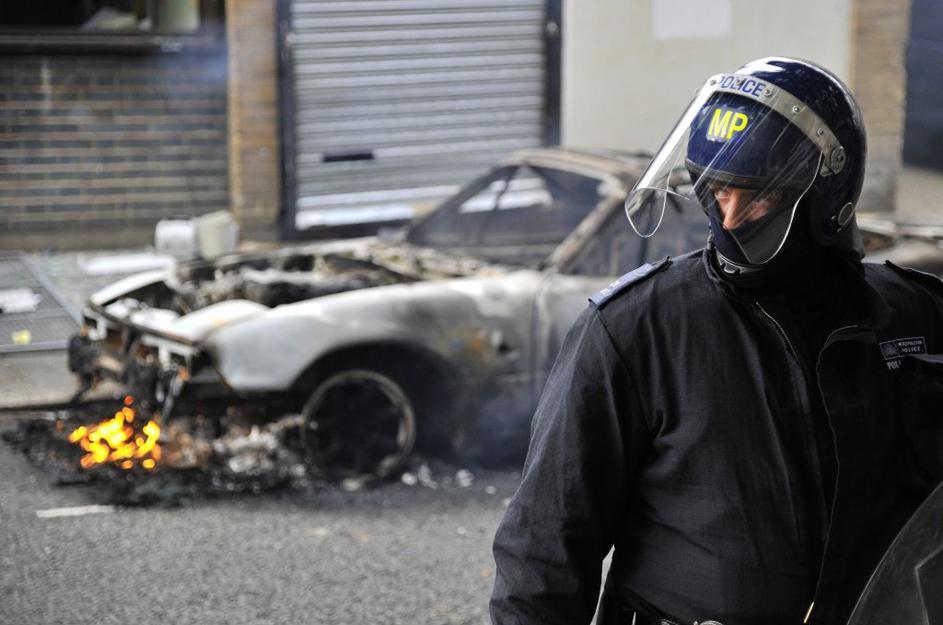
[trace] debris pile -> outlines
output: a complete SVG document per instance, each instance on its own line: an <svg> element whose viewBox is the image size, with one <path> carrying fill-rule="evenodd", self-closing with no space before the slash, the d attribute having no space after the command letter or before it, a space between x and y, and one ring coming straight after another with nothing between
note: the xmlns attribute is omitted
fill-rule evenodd
<svg viewBox="0 0 943 625"><path fill-rule="evenodd" d="M408 486L420 486L434 490L444 487L456 486L460 488L470 488L474 483L475 477L472 472L464 468L456 470L453 475L449 473L455 468L445 465L437 466L435 473L428 462L416 459L412 468L402 473L399 481Z"/></svg>
<svg viewBox="0 0 943 625"><path fill-rule="evenodd" d="M306 463L307 453L300 438L305 419L299 414L289 414L270 422L259 422L259 415L231 405L219 417L182 410L168 423L159 425L155 419L144 419L145 410L137 410L131 396L109 402L91 402L66 410L24 412L14 428L5 428L2 437L48 474L52 483L59 485L92 484L88 494L96 503L114 505L177 505L190 500L240 493L259 493L282 487L300 492L334 489L351 493L389 481L373 478L348 478L335 484ZM439 460L413 457L397 481L406 487L420 487L432 490L467 489L479 483L472 471ZM482 484L481 490L488 495L496 494L495 487ZM114 417L100 422L101 413L113 412Z"/></svg>
<svg viewBox="0 0 943 625"><path fill-rule="evenodd" d="M290 415L262 426L253 425L247 429L235 426L224 436L211 442L211 446L218 462L229 475L257 477L276 475L283 478L285 472L296 472L304 469L303 458L298 448L292 446L292 439L296 439L303 422L301 415Z"/></svg>
<svg viewBox="0 0 943 625"><path fill-rule="evenodd" d="M252 417L234 409L223 416L224 428L219 419L200 414L176 416L168 425L159 425L156 419L144 419L135 408L131 396L121 400L120 408L97 402L66 410L24 413L16 428L6 429L2 437L49 474L53 483L63 485L94 482L98 487L94 495L105 503L126 505L158 503L178 503L183 499L241 492L256 493L282 486L306 486L309 480L298 438L302 420L300 415L290 415L265 424L250 423ZM103 421L96 419L104 411L113 412L114 416Z"/></svg>

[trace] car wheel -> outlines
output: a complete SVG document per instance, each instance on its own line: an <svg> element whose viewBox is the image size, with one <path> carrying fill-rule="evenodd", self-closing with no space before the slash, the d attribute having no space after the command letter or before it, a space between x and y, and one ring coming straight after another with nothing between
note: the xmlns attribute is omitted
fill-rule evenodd
<svg viewBox="0 0 943 625"><path fill-rule="evenodd" d="M400 469L412 451L416 435L416 421L414 409L408 397L397 382L386 375L371 370L353 369L332 375L319 384L303 408L303 442L307 451L309 463L331 478L385 477Z"/></svg>

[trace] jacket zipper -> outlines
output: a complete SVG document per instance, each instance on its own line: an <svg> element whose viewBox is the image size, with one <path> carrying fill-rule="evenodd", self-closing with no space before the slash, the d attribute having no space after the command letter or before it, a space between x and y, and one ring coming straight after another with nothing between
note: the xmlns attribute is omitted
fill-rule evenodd
<svg viewBox="0 0 943 625"><path fill-rule="evenodd" d="M785 341L792 355L801 366L801 361L798 354L788 336L778 321L763 308L758 302L754 302L756 307L765 317L771 321Z"/></svg>
<svg viewBox="0 0 943 625"><path fill-rule="evenodd" d="M816 481L820 488L819 506L822 523L823 544L827 535L828 521L826 515L829 507L825 499L824 490L821 491L822 471L818 455L818 446L814 426L811 422L811 407L807 389L806 396L801 397L804 403L801 407L805 414L807 431L805 436L807 443L811 443L811 448L810 460ZM792 342L782 326L770 313L765 310L759 302L753 302L757 309L763 316L771 322L786 344L800 371L808 389L810 382L809 374ZM816 372L812 371L811 375L815 376L816 389L819 388Z"/></svg>
<svg viewBox="0 0 943 625"><path fill-rule="evenodd" d="M807 417L806 427L807 431L805 436L807 443L811 442L810 451L810 460L818 489L819 499L818 503L821 522L822 546L822 558L811 602L804 615L803 624L807 624L811 616L824 569L825 555L828 543L828 535L830 507L825 500L824 491L822 484L822 471L819 459L819 448L815 434L814 426ZM800 357L792 342L782 326L770 313L765 310L759 302L755 300L754 305L759 313L770 321L786 344L789 351L803 375L808 389L809 383L808 375ZM804 404L801 409L811 418L811 408L807 397L803 397ZM817 372L813 370L816 380L816 388L821 392L817 377ZM828 335L825 345L832 338L834 332Z"/></svg>
<svg viewBox="0 0 943 625"><path fill-rule="evenodd" d="M843 326L833 331L828 335L816 361L816 385L819 392L823 398L823 409L826 415L829 428L832 434L833 446L836 442L836 434L832 423L831 416L828 412L828 408L824 400L825 396L820 383L817 372L818 366L818 361L835 336L845 331L857 329L859 327L856 323L851 325ZM811 617L814 606L817 599L825 568L825 564L830 532L826 531L823 546L823 555L812 601L809 606L802 624L808 624ZM834 512L834 504L835 496L827 509L829 521L832 519ZM841 468L838 466L835 489L837 495L837 483Z"/></svg>

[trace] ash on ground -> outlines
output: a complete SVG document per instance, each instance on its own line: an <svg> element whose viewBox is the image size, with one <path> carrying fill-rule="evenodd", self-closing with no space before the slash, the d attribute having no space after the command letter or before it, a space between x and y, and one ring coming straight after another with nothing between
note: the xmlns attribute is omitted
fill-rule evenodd
<svg viewBox="0 0 943 625"><path fill-rule="evenodd" d="M241 422L237 415L231 413L223 421L197 416L175 418L161 432L162 459L156 469L123 469L113 464L101 464L88 469L81 468L80 460L85 453L80 447L68 441L68 434L79 426L94 423L102 412L102 406L94 405L16 420L2 431L2 438L48 476L51 483L61 486L87 485L88 496L97 503L128 506L175 506L213 498L281 491L310 495L318 491L335 490L350 493L381 487L462 490L476 485L476 472L437 458L412 457L402 473L381 480L367 477L360 479L348 478L339 483L331 482L316 469L307 464L299 433L302 423L301 415L290 415L265 424ZM483 492L492 496L494 488L483 484Z"/></svg>

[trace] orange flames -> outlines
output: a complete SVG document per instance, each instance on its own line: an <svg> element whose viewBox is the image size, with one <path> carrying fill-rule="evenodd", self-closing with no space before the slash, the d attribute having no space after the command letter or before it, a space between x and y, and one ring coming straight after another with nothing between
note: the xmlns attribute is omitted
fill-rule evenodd
<svg viewBox="0 0 943 625"><path fill-rule="evenodd" d="M78 444L86 453L80 460L81 466L86 469L109 462L129 470L140 464L144 469L151 470L155 469L161 457L161 448L158 442L161 430L157 422L151 418L138 431L137 427L139 422L135 421L136 413L133 407L133 397L127 395L124 399L124 406L111 418L91 426L81 426L72 431L68 438L70 442Z"/></svg>

